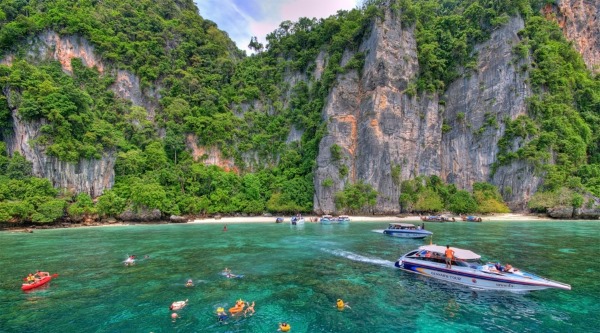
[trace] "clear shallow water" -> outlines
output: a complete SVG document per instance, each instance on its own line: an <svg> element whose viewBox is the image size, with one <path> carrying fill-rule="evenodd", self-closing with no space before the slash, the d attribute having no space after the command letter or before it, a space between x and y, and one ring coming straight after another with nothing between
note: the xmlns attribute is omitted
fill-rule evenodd
<svg viewBox="0 0 600 333"><path fill-rule="evenodd" d="M392 265L400 255L430 241L427 240L402 240L370 231L386 227L387 223L362 223L353 221L349 226L310 224L298 227L287 224L229 224L227 233L222 231L223 224L164 225L40 230L32 234L0 232L0 332L31 332L36 330L63 332L276 332L278 322L287 321L296 332L600 332L600 222L504 222L427 224L427 229L434 232L433 242L472 249L488 260L499 260L552 279L571 284L573 291L545 290L522 294L476 291L398 270ZM239 298L256 302L256 315L246 318L230 319L225 326L216 322L215 309L220 306L229 309ZM20 290L21 278L38 269L60 274L47 286L27 293ZM168 307L173 301L189 299L189 305L179 312L180 318L173 322ZM125 267L122 262L128 254L151 257L131 267ZM226 267L245 277L239 279L227 279L219 273ZM352 308L339 312L335 307L336 298L343 298ZM196 282L194 288L185 288L185 282L190 278Z"/></svg>

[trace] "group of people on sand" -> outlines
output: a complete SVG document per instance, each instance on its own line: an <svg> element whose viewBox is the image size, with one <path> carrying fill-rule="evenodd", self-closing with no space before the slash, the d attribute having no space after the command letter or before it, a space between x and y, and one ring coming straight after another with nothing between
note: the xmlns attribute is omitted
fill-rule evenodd
<svg viewBox="0 0 600 333"><path fill-rule="evenodd" d="M25 278L28 283L31 284L35 283L36 282L45 277L49 276L51 275L47 272L42 272L38 270L37 269L36 273L29 273L27 277Z"/></svg>

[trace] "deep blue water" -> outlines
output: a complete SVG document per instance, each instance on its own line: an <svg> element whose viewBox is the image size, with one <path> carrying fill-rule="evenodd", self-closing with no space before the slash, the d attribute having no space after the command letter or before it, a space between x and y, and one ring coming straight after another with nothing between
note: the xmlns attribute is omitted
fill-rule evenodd
<svg viewBox="0 0 600 333"><path fill-rule="evenodd" d="M364 223L353 221L349 226L310 224L300 227L283 224L229 224L227 233L222 231L223 224L185 224L41 230L29 233L0 232L0 332L276 332L278 322L289 322L295 332L600 332L600 221L541 222L427 223L427 229L434 232L433 243L470 249L480 254L487 260L498 260L551 279L571 284L574 290L568 291L551 289L519 294L504 292L476 291L398 270L392 265L399 256L430 240L403 240L372 232L385 227L387 223ZM256 302L256 315L231 319L225 324L218 323L215 314L216 307L231 308L237 299ZM20 288L22 277L38 269L60 274L47 287L24 293ZM189 299L189 305L179 312L180 317L173 323L168 307L173 301ZM122 262L128 254L151 257L126 268ZM335 307L336 298L343 298L352 308L339 312ZM226 267L244 278L228 279L219 273ZM186 279L194 279L195 287L185 288Z"/></svg>

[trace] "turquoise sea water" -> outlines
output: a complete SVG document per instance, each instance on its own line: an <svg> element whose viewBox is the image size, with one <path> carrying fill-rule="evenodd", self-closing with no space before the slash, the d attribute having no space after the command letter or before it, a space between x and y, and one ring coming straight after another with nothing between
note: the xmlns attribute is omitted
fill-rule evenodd
<svg viewBox="0 0 600 333"><path fill-rule="evenodd" d="M278 322L287 321L296 332L600 332L600 222L503 222L426 224L427 229L434 232L433 243L471 249L489 260L499 260L548 278L571 284L573 291L551 289L519 294L504 292L476 291L401 271L392 265L400 255L428 242L430 240L403 240L372 232L386 227L387 223L364 223L353 221L348 226L311 224L298 227L287 224L229 224L227 232L222 231L223 224L187 224L39 230L32 234L0 232L0 332L277 332ZM217 323L215 312L216 307L231 308L239 298L256 303L254 316L229 319L226 324ZM22 277L38 269L60 274L48 286L28 292L20 291ZM189 299L188 306L179 311L180 318L173 322L168 307L173 301ZM122 262L128 254L151 257L126 268ZM335 307L336 298L343 298L352 308L339 312ZM219 273L226 267L244 278L228 279ZM191 278L196 286L187 289L184 282Z"/></svg>

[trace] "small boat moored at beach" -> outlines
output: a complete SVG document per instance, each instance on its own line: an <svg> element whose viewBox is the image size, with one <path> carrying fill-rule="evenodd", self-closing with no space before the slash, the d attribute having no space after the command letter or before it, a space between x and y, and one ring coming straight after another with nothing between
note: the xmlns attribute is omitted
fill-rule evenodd
<svg viewBox="0 0 600 333"><path fill-rule="evenodd" d="M514 268L508 264L504 265L488 263L484 265L480 260L481 256L469 250L450 247L455 252L450 269L445 262L445 255L446 247L437 245L426 245L405 254L396 261L395 266L401 269L411 272L445 281L459 284L477 289L492 290L524 291L539 290L553 288L571 290L571 285L551 280Z"/></svg>
<svg viewBox="0 0 600 333"><path fill-rule="evenodd" d="M462 221L471 222L482 222L482 218L478 216L474 216L468 215L470 216L462 215L461 216Z"/></svg>
<svg viewBox="0 0 600 333"><path fill-rule="evenodd" d="M346 215L341 215L337 218L337 222L341 224L348 224L350 221L350 217Z"/></svg>
<svg viewBox="0 0 600 333"><path fill-rule="evenodd" d="M383 230L383 233L387 235L402 238L420 239L424 238L433 234L433 233L429 231L424 229L424 227L418 227L413 224L403 223L390 223L387 229Z"/></svg>
<svg viewBox="0 0 600 333"><path fill-rule="evenodd" d="M442 215L431 215L427 216L422 216L419 218L423 221L430 222L455 222L455 218Z"/></svg>
<svg viewBox="0 0 600 333"><path fill-rule="evenodd" d="M298 225L303 224L305 223L305 219L302 216L298 215L291 218L290 223L293 225Z"/></svg>
<svg viewBox="0 0 600 333"><path fill-rule="evenodd" d="M319 222L322 224L327 224L325 225L331 224L333 219L332 215L324 215L320 218Z"/></svg>

